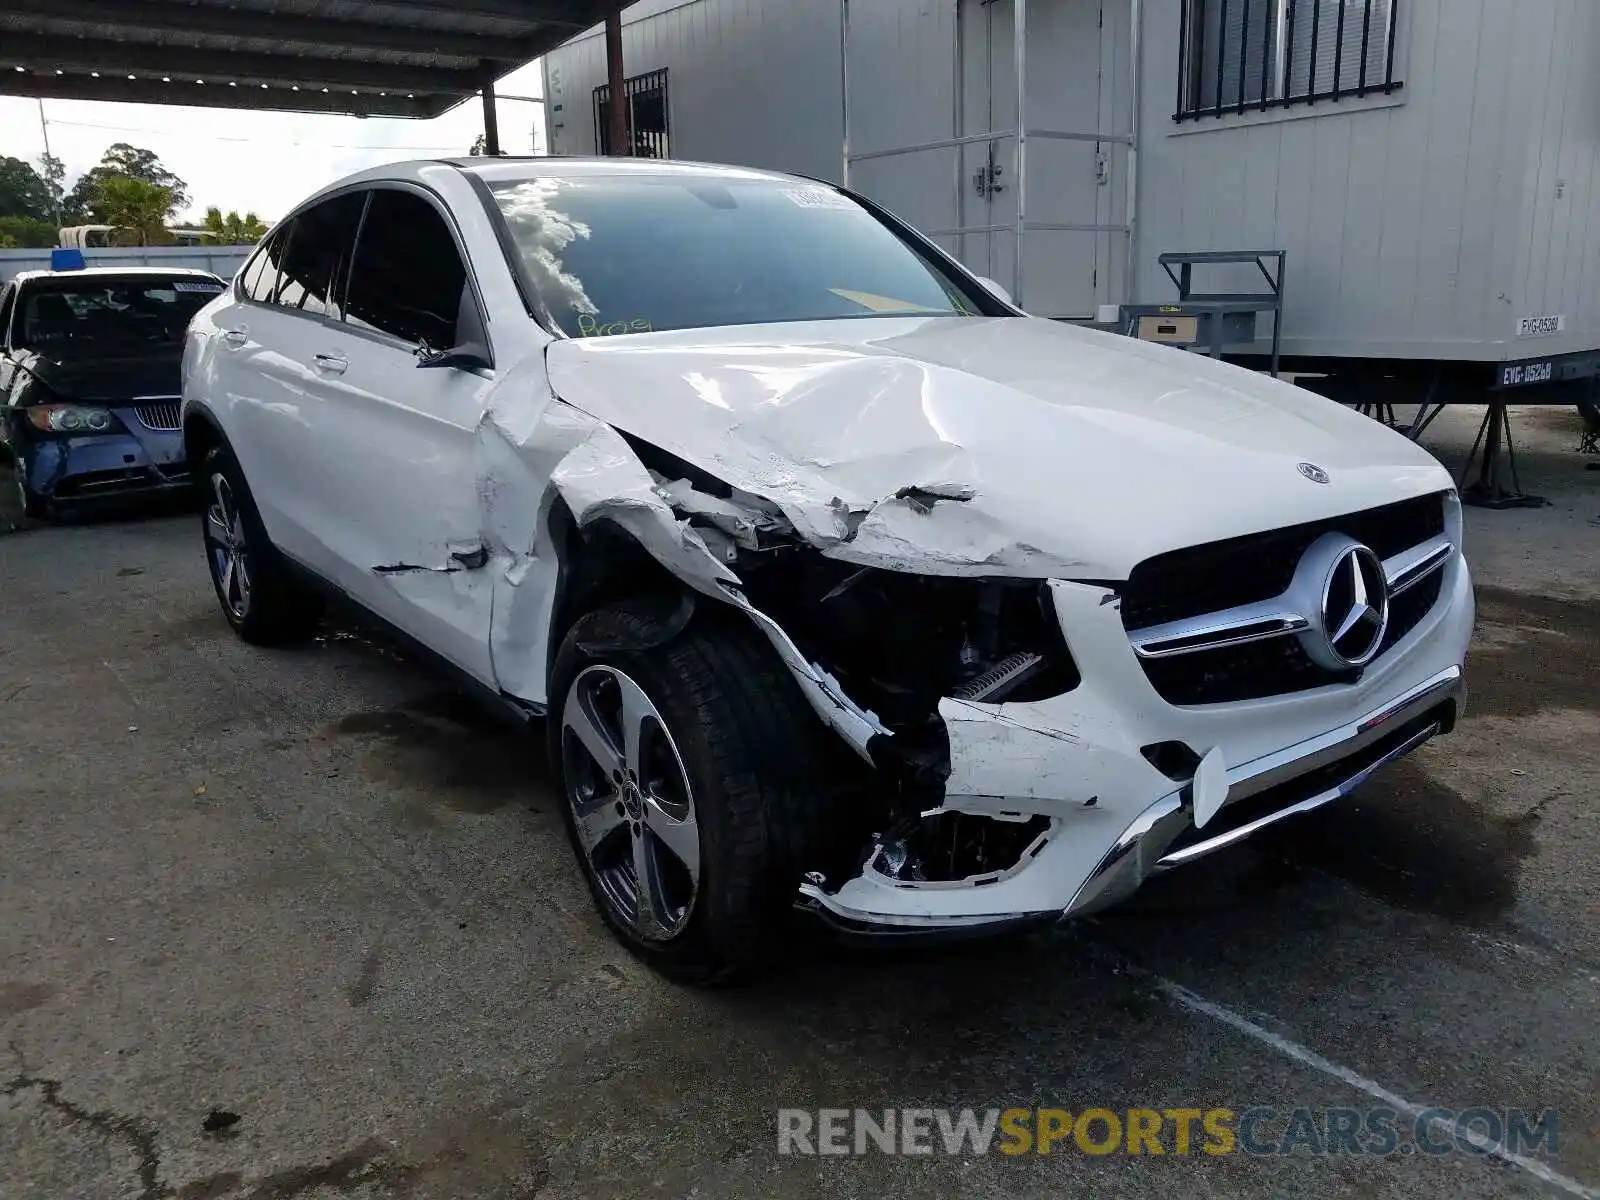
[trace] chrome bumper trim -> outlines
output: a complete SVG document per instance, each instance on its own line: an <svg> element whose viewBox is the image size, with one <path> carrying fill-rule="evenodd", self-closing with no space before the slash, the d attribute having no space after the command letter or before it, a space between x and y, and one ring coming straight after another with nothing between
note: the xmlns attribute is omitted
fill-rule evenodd
<svg viewBox="0 0 1600 1200"><path fill-rule="evenodd" d="M1229 770L1229 801L1243 799L1356 752L1382 735L1382 726L1418 713L1449 694L1461 690L1462 668L1450 667L1410 689L1381 707L1346 725L1245 763Z"/></svg>
<svg viewBox="0 0 1600 1200"><path fill-rule="evenodd" d="M1236 828L1168 854L1168 848L1192 823L1181 791L1160 798L1135 819L1089 877L1062 915L1077 916L1102 909L1130 896L1149 876L1195 860L1239 841L1270 824L1323 806L1348 794L1384 766L1405 755L1445 729L1444 720L1432 722L1338 784ZM1450 667L1348 725L1231 769L1228 803L1255 795L1355 754L1379 740L1395 723L1418 717L1445 700L1463 695L1461 668Z"/></svg>
<svg viewBox="0 0 1600 1200"><path fill-rule="evenodd" d="M1379 769L1412 751L1441 731L1442 723L1436 722L1421 730L1343 782L1316 795L1206 840L1164 855L1155 862L1155 870L1164 870L1185 864L1245 839L1260 830L1287 818L1312 811L1347 795L1362 784Z"/></svg>

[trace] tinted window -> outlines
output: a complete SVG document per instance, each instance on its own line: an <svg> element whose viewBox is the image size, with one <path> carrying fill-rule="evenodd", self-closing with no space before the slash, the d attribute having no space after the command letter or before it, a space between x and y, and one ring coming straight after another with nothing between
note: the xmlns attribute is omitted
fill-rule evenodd
<svg viewBox="0 0 1600 1200"><path fill-rule="evenodd" d="M283 259L276 303L281 306L311 313L338 312L337 283L354 241L364 202L364 193L349 193L320 203L296 217Z"/></svg>
<svg viewBox="0 0 1600 1200"><path fill-rule="evenodd" d="M444 219L432 205L415 193L386 189L373 190L354 256L345 309L345 320L357 326L382 332L412 343L425 343L435 350L457 345L456 326L465 294L466 271Z"/></svg>
<svg viewBox="0 0 1600 1200"><path fill-rule="evenodd" d="M0 290L0 348L8 344L8 336L14 304L15 288L8 286Z"/></svg>
<svg viewBox="0 0 1600 1200"><path fill-rule="evenodd" d="M732 324L910 314L969 314L995 308L854 200L829 187L767 180L728 180L676 176L614 177L548 178L493 184L494 194L526 270L557 321L570 336L586 336Z"/></svg>
<svg viewBox="0 0 1600 1200"><path fill-rule="evenodd" d="M250 299L264 303L272 303L278 286L284 248L292 228L292 223L276 230L258 252L255 259L247 269L242 282L245 294Z"/></svg>
<svg viewBox="0 0 1600 1200"><path fill-rule="evenodd" d="M136 354L180 342L194 313L226 289L222 282L201 277L167 278L142 276L125 278L84 276L76 279L43 280L29 286L19 297L15 342L59 357L62 351Z"/></svg>

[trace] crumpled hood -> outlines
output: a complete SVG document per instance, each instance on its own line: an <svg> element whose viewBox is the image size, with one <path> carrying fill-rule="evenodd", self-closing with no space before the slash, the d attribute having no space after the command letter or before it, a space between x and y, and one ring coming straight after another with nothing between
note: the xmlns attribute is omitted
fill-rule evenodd
<svg viewBox="0 0 1600 1200"><path fill-rule="evenodd" d="M61 399L89 403L115 404L137 397L165 396L174 397L180 394L180 365L182 346L155 346L136 356L101 357L64 363L37 353L24 363L25 368Z"/></svg>
<svg viewBox="0 0 1600 1200"><path fill-rule="evenodd" d="M546 356L552 389L561 400L779 506L800 534L837 559L931 573L1118 579L1143 559L1166 550L1355 511L1450 486L1449 474L1426 452L1382 425L1312 393L1200 356L1038 318L877 318L671 332L556 342ZM1331 482L1320 484L1300 473L1301 462L1320 466Z"/></svg>

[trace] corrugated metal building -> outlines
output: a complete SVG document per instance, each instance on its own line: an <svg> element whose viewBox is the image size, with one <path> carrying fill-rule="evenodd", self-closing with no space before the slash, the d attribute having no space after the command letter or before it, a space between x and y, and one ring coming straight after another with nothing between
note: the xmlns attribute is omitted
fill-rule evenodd
<svg viewBox="0 0 1600 1200"><path fill-rule="evenodd" d="M849 134L849 183L927 231L970 266L1010 287L1034 313L1084 319L1109 303L1168 301L1175 293L1156 260L1161 251L1280 249L1288 251L1284 351L1288 356L1495 362L1591 351L1600 345L1600 3L1595 0L850 0L784 0L643 0L625 12L624 49L636 152L764 166L841 180ZM588 155L602 150L597 119L607 98L603 38L595 29L546 57L552 152Z"/></svg>

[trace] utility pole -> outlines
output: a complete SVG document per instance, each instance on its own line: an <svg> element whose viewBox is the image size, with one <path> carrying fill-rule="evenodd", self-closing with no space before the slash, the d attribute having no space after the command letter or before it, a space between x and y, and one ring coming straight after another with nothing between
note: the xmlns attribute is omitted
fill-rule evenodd
<svg viewBox="0 0 1600 1200"><path fill-rule="evenodd" d="M37 99L39 118L43 140L46 163L46 169L49 170L49 164L54 161L49 142L48 129L42 97ZM52 189L52 195L56 224L59 230L62 215L60 195Z"/></svg>

